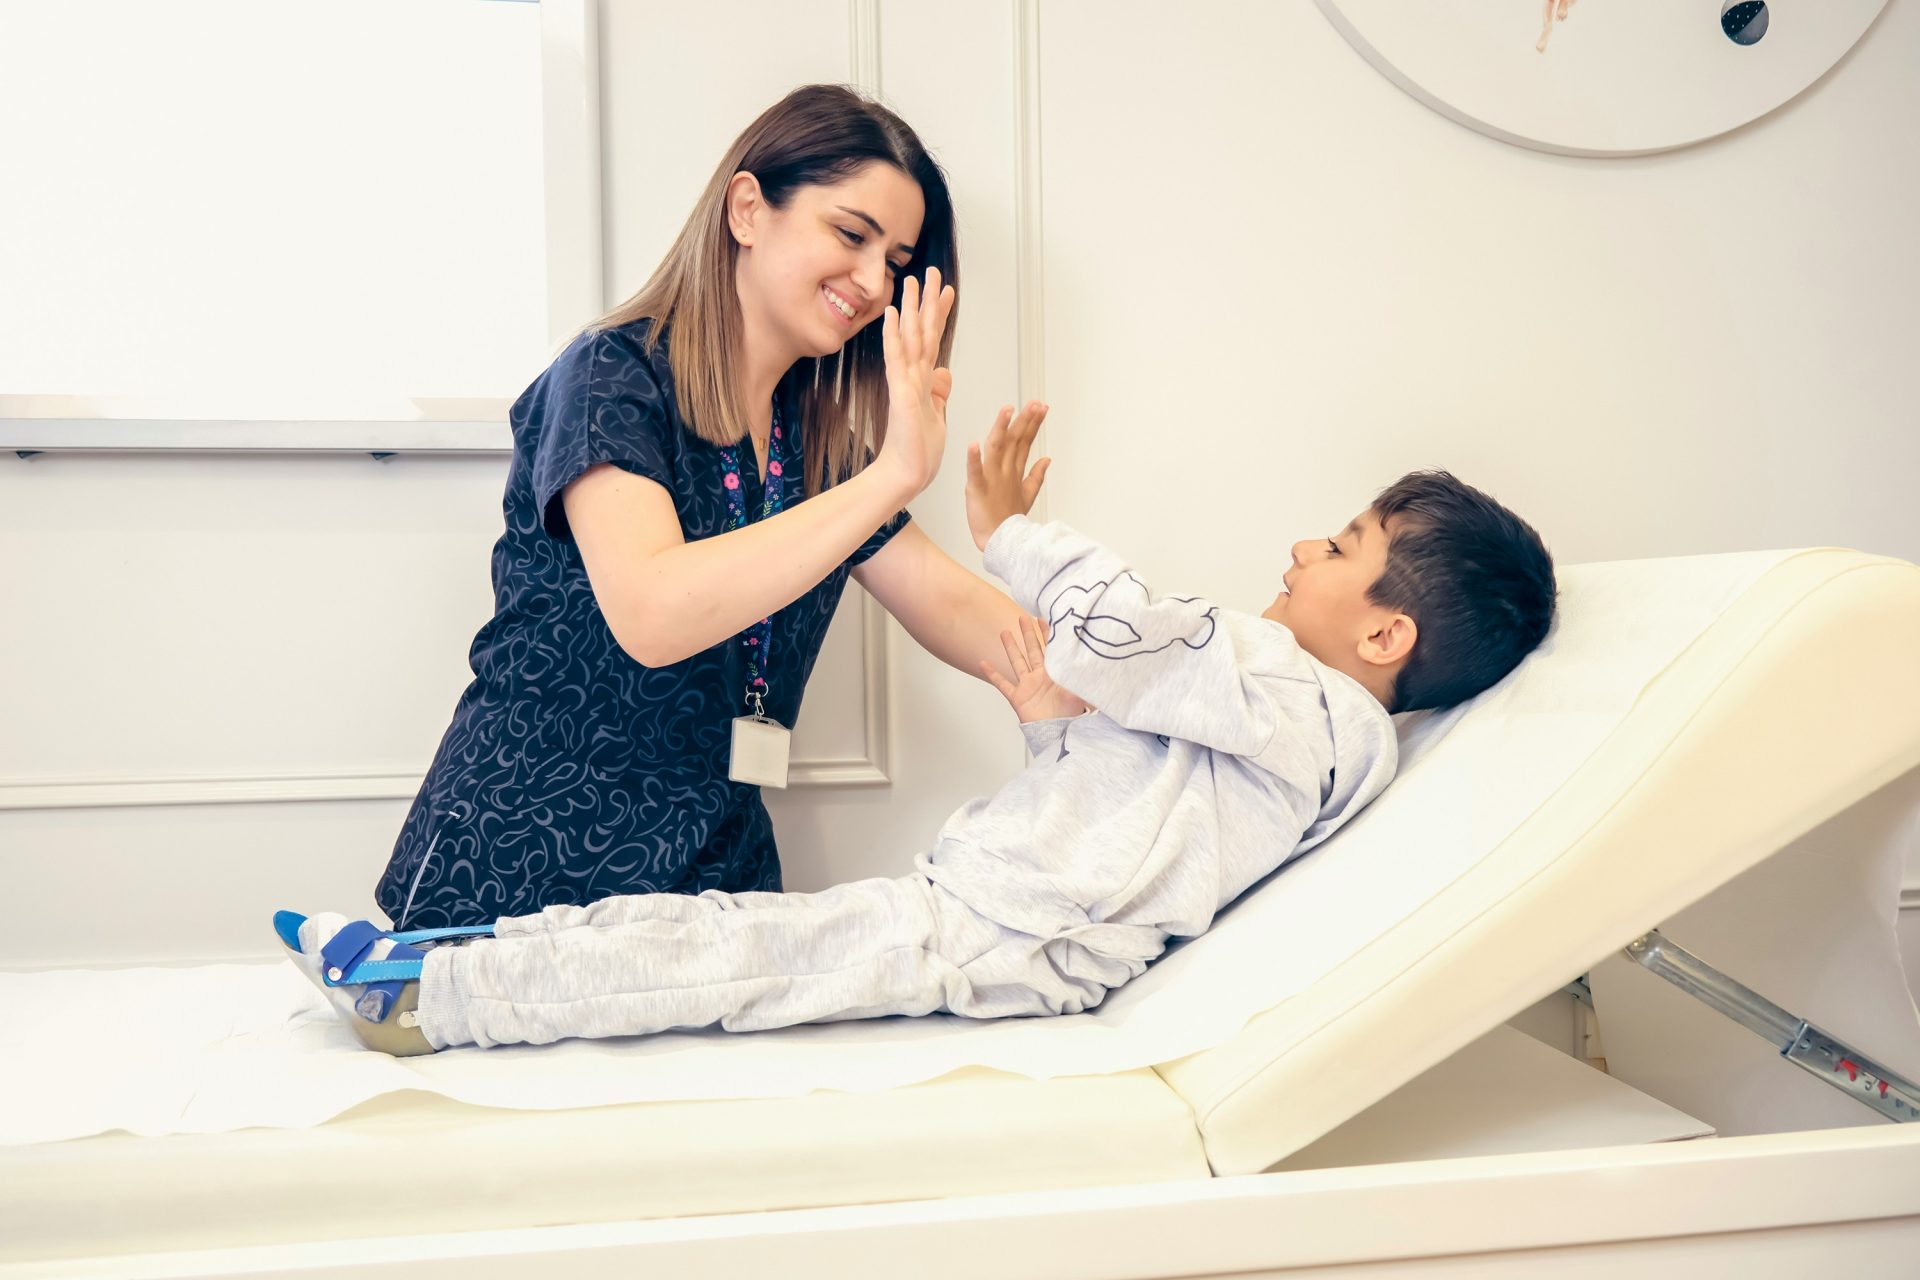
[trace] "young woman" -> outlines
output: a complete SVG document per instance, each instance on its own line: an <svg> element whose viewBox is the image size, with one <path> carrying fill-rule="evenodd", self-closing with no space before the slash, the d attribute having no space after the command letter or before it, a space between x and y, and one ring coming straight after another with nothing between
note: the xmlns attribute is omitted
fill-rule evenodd
<svg viewBox="0 0 1920 1280"><path fill-rule="evenodd" d="M940 169L904 121L848 88L822 85L797 89L751 124L730 147L666 259L638 294L576 338L511 408L514 450L492 564L497 609L469 652L473 673L401 832L375 898L398 929L453 927L626 893L780 890L780 861L757 783L783 781L785 737L850 573L929 651L970 676L1006 661L999 637L1020 615L1008 597L954 562L911 524L903 507L935 478L944 447L958 257L950 198ZM1032 436L1046 410L1031 404L1016 417L1004 408L993 430ZM1044 459L1025 479L1028 505L1044 479Z"/></svg>

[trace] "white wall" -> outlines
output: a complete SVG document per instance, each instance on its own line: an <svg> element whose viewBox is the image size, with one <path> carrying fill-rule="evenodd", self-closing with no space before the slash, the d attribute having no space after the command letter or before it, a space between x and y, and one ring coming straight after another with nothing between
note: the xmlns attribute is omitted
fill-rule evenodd
<svg viewBox="0 0 1920 1280"><path fill-rule="evenodd" d="M1269 600L1293 538L1336 529L1384 483L1411 466L1448 465L1533 518L1564 561L1835 543L1920 559L1920 450L1907 357L1915 345L1920 177L1904 137L1920 110L1920 5L1898 0L1835 73L1774 115L1707 145L1638 160L1573 160L1510 148L1443 120L1383 80L1305 3L1044 3L1039 21L1045 289L1044 369L1019 368L1014 6L924 6L880 3L881 88L948 165L961 208L965 277L950 465L914 513L940 543L975 564L960 510L959 444L1040 375L1052 404L1050 509L1133 555L1150 578L1244 606ZM487 612L486 552L497 527L501 460L0 456L0 672L73 690L86 716L0 725L15 756L108 763L131 725L117 700L82 696L130 680L165 693L150 705L187 751L228 750L241 770L257 746L233 733L295 735L352 768L422 768L463 681L466 643ZM0 964L262 954L273 908L363 907L406 807L403 800L0 811ZM607 70L688 142L667 168L622 168L623 155L659 142L609 118L607 293L623 297L646 267L642 242L680 219L705 168L749 113L847 49L845 5L762 5L763 43L729 51L693 12L627 8L607 34L636 44ZM895 632L890 659L894 784L886 789L797 791L772 799L791 888L900 869L952 807L1019 767L1019 739L990 689L942 668ZM732 57L736 77L716 84L706 57Z"/></svg>
<svg viewBox="0 0 1920 1280"><path fill-rule="evenodd" d="M1507 146L1444 120L1386 82L1308 4L1200 3L1047 5L1043 30L1047 380L1055 403L1055 510L1132 542L1156 574L1264 606L1288 540L1337 528L1382 485L1411 466L1447 465L1537 521L1560 558L1574 561L1833 543L1920 559L1920 445L1912 373L1920 291L1920 164L1903 138L1920 111L1920 11L1898 0L1835 73L1771 117L1697 148L1632 160L1578 160ZM1240 493L1217 488L1223 469L1248 476Z"/></svg>
<svg viewBox="0 0 1920 1280"><path fill-rule="evenodd" d="M0 454L0 656L6 670L0 748L11 778L145 774L171 738L182 772L215 778L288 771L369 775L423 771L466 678L465 645L490 612L487 551L498 530L504 461L491 458L88 456L48 454L26 461ZM404 799L0 810L0 864L7 880L0 958L9 963L267 954L260 935L275 905L328 902L365 906L406 809Z"/></svg>

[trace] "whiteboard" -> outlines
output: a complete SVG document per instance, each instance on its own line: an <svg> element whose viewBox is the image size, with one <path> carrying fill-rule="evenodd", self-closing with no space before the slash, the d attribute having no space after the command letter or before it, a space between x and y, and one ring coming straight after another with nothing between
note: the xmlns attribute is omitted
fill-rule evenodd
<svg viewBox="0 0 1920 1280"><path fill-rule="evenodd" d="M556 313L549 292L548 233L575 234L548 222L543 68L547 26L539 5L481 0L299 0L158 4L125 0L74 0L60 5L0 8L0 45L25 53L0 80L0 117L39 122L0 137L0 165L34 197L0 204L0 435L0 445L18 449L507 449L506 408L550 359L556 337L592 316Z"/></svg>

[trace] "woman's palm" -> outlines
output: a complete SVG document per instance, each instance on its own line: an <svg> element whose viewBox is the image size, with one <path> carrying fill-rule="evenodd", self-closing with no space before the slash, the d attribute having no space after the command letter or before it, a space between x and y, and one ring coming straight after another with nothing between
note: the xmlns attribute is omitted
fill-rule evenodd
<svg viewBox="0 0 1920 1280"><path fill-rule="evenodd" d="M942 337L956 296L951 286L941 286L938 268L928 268L924 300L918 281L911 277L904 282L899 310L889 307L883 319L883 347L889 391L887 435L881 451L905 471L918 493L936 476L944 451L947 405L952 386L951 370L937 366Z"/></svg>

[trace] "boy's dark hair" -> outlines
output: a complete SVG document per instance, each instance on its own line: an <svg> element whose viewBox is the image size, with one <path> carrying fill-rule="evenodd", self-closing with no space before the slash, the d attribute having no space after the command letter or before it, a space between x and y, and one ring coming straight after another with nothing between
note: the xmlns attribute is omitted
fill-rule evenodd
<svg viewBox="0 0 1920 1280"><path fill-rule="evenodd" d="M1368 591L1369 603L1410 615L1419 630L1413 650L1396 679L1389 711L1398 712L1449 706L1471 698L1501 680L1546 636L1553 616L1557 591L1551 557L1536 530L1495 500L1441 469L1408 473L1381 492L1371 507L1384 526L1391 522L1386 568Z"/></svg>

